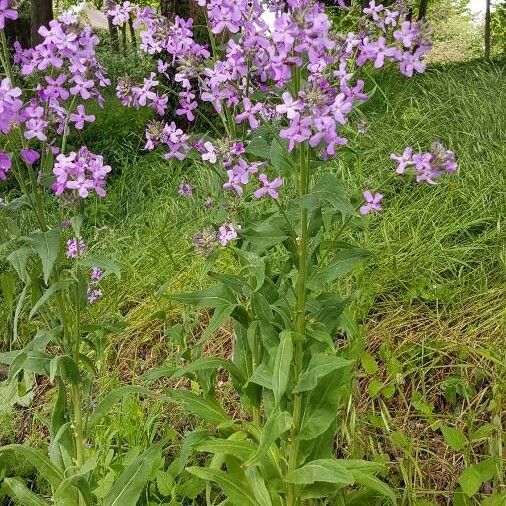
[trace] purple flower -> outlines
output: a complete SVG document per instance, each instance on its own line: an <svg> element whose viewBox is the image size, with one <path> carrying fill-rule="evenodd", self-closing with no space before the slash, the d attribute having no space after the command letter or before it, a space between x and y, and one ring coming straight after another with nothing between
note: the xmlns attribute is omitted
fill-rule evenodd
<svg viewBox="0 0 506 506"><path fill-rule="evenodd" d="M0 152L0 180L6 180L7 178L7 172L11 169L12 163L10 155L4 152Z"/></svg>
<svg viewBox="0 0 506 506"><path fill-rule="evenodd" d="M187 197L191 196L193 193L193 189L190 183L184 182L182 182L178 190L178 193L180 196Z"/></svg>
<svg viewBox="0 0 506 506"><path fill-rule="evenodd" d="M88 302L91 304L95 302L100 298L101 298L103 294L101 289L89 287L87 293Z"/></svg>
<svg viewBox="0 0 506 506"><path fill-rule="evenodd" d="M247 119L249 123L250 129L254 130L259 127L259 122L255 116L257 114L262 110L262 104L258 103L254 105L251 102L248 98L244 98L242 103L244 110L243 112L236 116L236 123L240 123Z"/></svg>
<svg viewBox="0 0 506 506"><path fill-rule="evenodd" d="M283 183L283 179L278 177L273 180L269 182L266 174L260 174L259 179L263 186L254 192L254 196L258 199L268 194L271 198L276 199L280 196L277 190Z"/></svg>
<svg viewBox="0 0 506 506"><path fill-rule="evenodd" d="M76 196L83 198L87 197L92 190L100 197L105 197L105 179L107 175L111 170L110 165L104 165L103 157L92 153L84 146L77 152L70 152L68 156L61 154L58 155L53 170L56 180L52 187L56 195L62 195L65 191L70 190Z"/></svg>
<svg viewBox="0 0 506 506"><path fill-rule="evenodd" d="M413 155L413 163L414 163L417 170L423 170L425 169L430 170L431 166L432 154L430 153L418 153Z"/></svg>
<svg viewBox="0 0 506 506"><path fill-rule="evenodd" d="M369 191L363 191L363 197L366 203L360 207L360 214L364 215L368 214L372 212L378 212L382 210L381 201L384 196L380 193L373 193Z"/></svg>
<svg viewBox="0 0 506 506"><path fill-rule="evenodd" d="M413 152L411 147L406 147L402 155L398 155L392 154L390 155L390 159L396 161L398 165L396 169L396 173L400 174L404 173L406 169L409 165L413 165L415 163L412 158Z"/></svg>
<svg viewBox="0 0 506 506"><path fill-rule="evenodd" d="M100 281L102 279L103 275L103 271L98 267L93 267L90 272L90 277L92 282L96 283Z"/></svg>
<svg viewBox="0 0 506 506"><path fill-rule="evenodd" d="M237 231L231 223L225 223L219 227L218 232L218 237L219 241L222 246L226 246L230 242L234 240L238 237Z"/></svg>
<svg viewBox="0 0 506 506"><path fill-rule="evenodd" d="M16 20L18 17L18 12L15 10L10 8L10 4L12 3L12 0L0 0L0 30L4 30L5 26L5 19Z"/></svg>
<svg viewBox="0 0 506 506"><path fill-rule="evenodd" d="M23 160L26 164L31 166L32 165L40 158L40 155L38 151L31 149L26 149L22 148L20 152L21 156Z"/></svg>
<svg viewBox="0 0 506 506"><path fill-rule="evenodd" d="M75 258L82 254L86 250L86 245L83 240L79 240L75 237L67 240L67 250L66 254L67 258Z"/></svg>
<svg viewBox="0 0 506 506"><path fill-rule="evenodd" d="M217 158L214 145L209 141L205 141L203 145L203 149L205 150L202 155L202 160L207 161L208 161L212 164L216 163L217 159Z"/></svg>
<svg viewBox="0 0 506 506"><path fill-rule="evenodd" d="M86 115L85 109L83 105L79 104L77 108L75 113L70 114L69 120L75 124L75 129L79 130L83 129L85 122L91 122L95 121L95 115Z"/></svg>
<svg viewBox="0 0 506 506"><path fill-rule="evenodd" d="M302 103L298 100L293 100L292 96L289 92L285 92L282 94L283 104L276 106L276 111L280 114L285 114L288 119L293 119L298 116L303 107Z"/></svg>

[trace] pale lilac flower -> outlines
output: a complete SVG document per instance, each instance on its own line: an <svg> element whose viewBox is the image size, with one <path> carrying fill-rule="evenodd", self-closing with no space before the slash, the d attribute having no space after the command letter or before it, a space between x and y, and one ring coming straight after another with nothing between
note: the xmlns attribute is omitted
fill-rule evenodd
<svg viewBox="0 0 506 506"><path fill-rule="evenodd" d="M372 212L378 212L382 210L381 201L384 196L380 193L373 193L369 191L363 191L363 197L366 203L360 207L360 214L364 215L368 214Z"/></svg>
<svg viewBox="0 0 506 506"><path fill-rule="evenodd" d="M411 147L406 147L402 155L398 155L392 154L390 155L390 159L396 161L398 165L396 169L396 173L400 174L404 173L407 167L414 164L413 157L413 151Z"/></svg>
<svg viewBox="0 0 506 506"><path fill-rule="evenodd" d="M89 287L87 293L87 298L89 303L92 304L102 297L103 296L102 289L98 288Z"/></svg>
<svg viewBox="0 0 506 506"><path fill-rule="evenodd" d="M375 0L371 0L369 3L369 7L367 7L363 9L363 13L372 17L372 19L376 21L379 20L379 14L382 10L383 12L384 7L382 4L376 5Z"/></svg>
<svg viewBox="0 0 506 506"><path fill-rule="evenodd" d="M83 240L79 240L75 237L67 240L67 250L66 254L67 258L75 258L82 254L86 249L86 245Z"/></svg>
<svg viewBox="0 0 506 506"><path fill-rule="evenodd" d="M68 190L75 196L82 198L88 197L89 193L93 191L100 197L105 197L105 179L107 175L111 170L110 166L104 164L103 157L92 153L84 146L77 152L70 152L69 155L58 154L52 173L56 176L56 180L52 187L56 195L61 195Z"/></svg>
<svg viewBox="0 0 506 506"><path fill-rule="evenodd" d="M217 157L214 145L209 141L205 141L203 145L205 152L202 153L202 160L207 161L212 164L216 163L217 159Z"/></svg>
<svg viewBox="0 0 506 506"><path fill-rule="evenodd" d="M276 112L286 115L288 119L293 119L298 116L303 107L302 103L298 100L294 100L289 92L285 92L282 94L283 104L276 106Z"/></svg>
<svg viewBox="0 0 506 506"><path fill-rule="evenodd" d="M0 152L0 180L6 180L7 178L7 173L11 168L12 164L10 155L4 152Z"/></svg>
<svg viewBox="0 0 506 506"><path fill-rule="evenodd" d="M184 182L182 182L178 190L178 193L180 196L187 197L191 196L193 193L193 188L190 183Z"/></svg>
<svg viewBox="0 0 506 506"><path fill-rule="evenodd" d="M18 17L18 12L9 6L13 3L12 0L0 0L0 30L4 30L5 26L5 19L16 20Z"/></svg>
<svg viewBox="0 0 506 506"><path fill-rule="evenodd" d="M240 123L247 119L249 123L250 128L254 130L259 127L259 122L255 116L257 114L262 110L262 104L257 102L254 106L248 98L244 98L242 102L244 111L236 116L236 123Z"/></svg>
<svg viewBox="0 0 506 506"><path fill-rule="evenodd" d="M75 129L79 130L83 129L85 122L91 122L95 121L95 116L86 114L84 106L81 104L79 104L76 109L76 113L71 113L69 119L71 122L75 123Z"/></svg>
<svg viewBox="0 0 506 506"><path fill-rule="evenodd" d="M280 196L277 190L283 183L283 179L278 177L273 180L269 182L266 174L260 174L258 177L263 186L254 192L254 196L258 199L266 195L270 196L271 198L276 199Z"/></svg>
<svg viewBox="0 0 506 506"><path fill-rule="evenodd" d="M219 241L222 246L226 246L230 242L236 239L238 236L237 232L234 226L230 223L225 223L219 227L218 233L218 237Z"/></svg>
<svg viewBox="0 0 506 506"><path fill-rule="evenodd" d="M93 267L90 272L90 277L92 282L96 283L100 281L102 279L103 275L103 271L98 267Z"/></svg>

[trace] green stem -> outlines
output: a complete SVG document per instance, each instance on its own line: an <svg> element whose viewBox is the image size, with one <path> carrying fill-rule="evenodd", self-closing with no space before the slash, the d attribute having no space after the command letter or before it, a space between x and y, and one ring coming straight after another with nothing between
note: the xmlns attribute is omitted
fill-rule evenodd
<svg viewBox="0 0 506 506"><path fill-rule="evenodd" d="M298 240L298 268L296 288L296 299L295 330L293 365L295 382L297 382L302 372L304 344L306 331L306 305L307 297L306 282L308 274L308 259L309 243L308 220L308 212L306 206L301 206L300 213L300 236ZM295 470L298 464L299 442L298 438L300 429L302 409L302 394L294 394L293 401L293 420L290 438L288 472ZM307 146L302 146L301 151L301 165L299 175L299 196L305 196L309 190L309 159ZM294 506L298 503L295 484L288 484L287 506Z"/></svg>

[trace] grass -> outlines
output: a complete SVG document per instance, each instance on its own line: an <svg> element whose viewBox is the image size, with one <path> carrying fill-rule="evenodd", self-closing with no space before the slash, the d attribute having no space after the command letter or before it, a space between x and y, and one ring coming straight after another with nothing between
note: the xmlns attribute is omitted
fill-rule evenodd
<svg viewBox="0 0 506 506"><path fill-rule="evenodd" d="M366 134L351 141L352 149L334 164L354 193L372 187L384 193L384 212L369 220L367 232L357 231L358 242L374 253L374 259L355 280L354 312L361 324L364 352L352 402L345 413L338 443L339 451L349 456L382 459L390 464L389 481L397 487L405 505L460 504L454 496L461 470L491 455L502 461L504 382L504 235L501 222L504 199L504 162L506 158L506 90L504 86L504 67L488 67L471 63L431 69L425 74L408 81L394 73L383 73L372 99L362 110L371 123ZM122 280L105 283L105 297L90 310L97 321L107 320L115 330L106 340L97 393L105 393L121 383L137 382L139 374L175 355L179 348L177 324L188 334L198 333L203 316L184 313L157 293L163 284L170 291L180 291L207 283L201 260L191 250L191 235L204 227L210 217L200 203L210 194L219 195L211 177L190 161L182 165L162 163L156 154L139 154L142 126L148 117L110 105L74 143L93 145L115 168L107 198L96 204L86 222L88 243L116 258L122 264ZM183 423L161 403L145 404L132 398L97 432L96 441L107 449L112 439L128 447L141 445L174 423ZM389 153L402 151L407 144L425 150L436 137L457 153L460 169L456 175L444 177L436 187L422 186L404 178L394 178ZM45 401L53 394L46 384L39 384L32 406L16 409L17 417L3 415L3 441L40 440L41 421L50 411ZM455 451L443 436L441 426L455 428L468 435L490 423L484 437ZM225 328L216 335L212 352L229 353L231 336ZM180 181L187 178L197 187L196 195L186 200L176 195Z"/></svg>

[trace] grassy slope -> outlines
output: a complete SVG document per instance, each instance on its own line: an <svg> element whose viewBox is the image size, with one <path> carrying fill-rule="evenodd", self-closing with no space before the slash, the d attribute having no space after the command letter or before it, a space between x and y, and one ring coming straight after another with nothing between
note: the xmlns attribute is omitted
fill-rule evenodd
<svg viewBox="0 0 506 506"><path fill-rule="evenodd" d="M378 370L368 367L370 374L362 373L356 389L357 407L347 412L342 438L350 455L386 455L392 464L392 480L410 499L434 496L446 504L464 460L464 453L450 450L433 424L436 419L460 428L494 419L504 388L498 363L503 357L501 330L503 291L501 257L501 189L504 185L506 91L500 69L485 69L470 65L433 69L409 82L393 73L384 75L375 96L364 110L371 123L366 135L356 141L361 156L338 162L352 188L358 191L365 187L378 188L384 193L385 212L371 220L368 233L363 238L363 245L376 253L374 264L364 273L359 310L364 317L367 349L377 358ZM192 173L191 179L200 190L192 203L176 196L177 188L187 169L167 166L151 155L138 157L136 131L145 118L139 118L132 124L132 115L110 108L85 132L82 140L105 154L118 172L115 180L91 221L89 242L119 259L123 266L121 283L108 282L105 297L92 309L97 317L123 321L126 327L108 346L108 361L100 380L104 390L121 381L128 382L171 352L163 323L151 317L159 309L169 310L169 320L181 319L175 309L156 299L155 292L166 281L172 291L202 283L201 268L190 249L190 236L204 225L207 217L203 209L194 217L195 202L207 197L209 184L205 175ZM457 175L446 177L435 189L392 177L393 167L388 158L390 152L401 152L406 144L426 149L437 136L457 153L461 169ZM150 412L128 404L107 430L133 444L151 437L157 423L166 423L161 408L150 405ZM471 462L497 451L499 433L494 432L485 443L474 446L466 457ZM376 380L382 387L394 384L397 392L369 393L366 387ZM97 434L105 441L109 434ZM194 317L185 316L185 325Z"/></svg>

